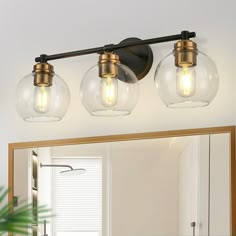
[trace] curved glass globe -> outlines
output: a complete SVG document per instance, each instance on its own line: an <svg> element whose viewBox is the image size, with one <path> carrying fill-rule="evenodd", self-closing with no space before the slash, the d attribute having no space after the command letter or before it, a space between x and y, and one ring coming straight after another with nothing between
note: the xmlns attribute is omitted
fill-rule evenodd
<svg viewBox="0 0 236 236"><path fill-rule="evenodd" d="M217 69L214 63L208 56L201 52L197 50L197 65L193 67L175 67L175 57L173 52L166 56L158 65L155 74L155 82L157 86L160 97L167 107L174 108L183 108L200 107L207 106L213 99L218 91L219 81Z"/></svg>
<svg viewBox="0 0 236 236"><path fill-rule="evenodd" d="M70 93L68 88L66 84L63 79L58 76L59 75L54 74L52 81L52 86L48 87L42 87L34 86L34 73L31 73L23 78L18 84L16 90L16 95L15 99L17 112L25 121L37 122L52 121L58 121L62 119L66 112L69 105L70 99Z"/></svg>
<svg viewBox="0 0 236 236"><path fill-rule="evenodd" d="M115 116L128 115L133 109L137 103L139 95L139 85L136 76L133 71L126 66L121 64L117 64L118 68L118 73L117 77L113 78L103 78L99 77L99 69L98 65L91 67L84 76L82 80L81 87L81 99L85 108L91 115L96 116Z"/></svg>

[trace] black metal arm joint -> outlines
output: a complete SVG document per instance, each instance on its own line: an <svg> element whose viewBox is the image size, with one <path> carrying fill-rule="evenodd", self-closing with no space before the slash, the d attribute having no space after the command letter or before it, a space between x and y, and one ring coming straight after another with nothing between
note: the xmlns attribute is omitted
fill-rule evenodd
<svg viewBox="0 0 236 236"><path fill-rule="evenodd" d="M45 54L41 54L40 57L36 58L35 61L38 62L43 63L47 63L47 55Z"/></svg>
<svg viewBox="0 0 236 236"><path fill-rule="evenodd" d="M182 31L181 34L181 40L188 40L193 37L196 37L196 33L195 32L191 32L191 33L188 31Z"/></svg>
<svg viewBox="0 0 236 236"><path fill-rule="evenodd" d="M113 52L114 50L114 44L110 44L106 45L102 48L104 48L104 52Z"/></svg>

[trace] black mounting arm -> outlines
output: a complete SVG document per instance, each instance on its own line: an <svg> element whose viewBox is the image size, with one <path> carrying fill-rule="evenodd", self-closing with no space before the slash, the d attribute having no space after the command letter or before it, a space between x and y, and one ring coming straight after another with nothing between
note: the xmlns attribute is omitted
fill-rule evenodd
<svg viewBox="0 0 236 236"><path fill-rule="evenodd" d="M62 59L72 57L96 53L111 52L120 49L137 46L144 45L154 44L158 43L162 43L171 41L182 40L188 39L196 37L196 32L182 31L181 34L167 36L149 39L143 40L127 41L125 40L118 44L111 44L100 47L93 48L80 50L76 51L62 53L58 54L50 55L43 54L38 57L35 58L35 62L42 62L40 63L46 62L52 60Z"/></svg>

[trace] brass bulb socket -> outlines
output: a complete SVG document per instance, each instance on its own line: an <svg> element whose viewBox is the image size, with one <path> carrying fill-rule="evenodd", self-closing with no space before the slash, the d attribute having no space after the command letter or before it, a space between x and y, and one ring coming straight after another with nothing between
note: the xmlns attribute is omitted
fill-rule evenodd
<svg viewBox="0 0 236 236"><path fill-rule="evenodd" d="M99 56L98 68L99 66L99 77L104 78L108 78L108 77L112 78L117 77L118 73L118 68L117 64L121 63L120 62L119 57L117 54L113 53L104 53Z"/></svg>
<svg viewBox="0 0 236 236"><path fill-rule="evenodd" d="M35 64L33 68L34 78L34 86L42 86L47 87L52 86L52 81L54 74L54 68L51 64L47 63L37 63L39 64Z"/></svg>
<svg viewBox="0 0 236 236"><path fill-rule="evenodd" d="M174 46L175 65L178 67L182 67L187 66L187 67L196 66L197 64L197 44L194 42L190 40L182 40L177 42L176 42Z"/></svg>

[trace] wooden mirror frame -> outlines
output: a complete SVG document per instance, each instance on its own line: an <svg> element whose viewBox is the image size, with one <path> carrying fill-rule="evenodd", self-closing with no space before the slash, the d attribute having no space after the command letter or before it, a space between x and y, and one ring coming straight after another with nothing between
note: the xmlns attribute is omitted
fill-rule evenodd
<svg viewBox="0 0 236 236"><path fill-rule="evenodd" d="M175 137L213 134L228 133L230 134L230 145L231 149L230 168L230 177L231 181L230 185L231 189L231 200L230 198L231 207L230 211L231 227L230 225L231 236L236 236L236 167L235 138L235 126L225 126L223 127L202 128L196 129L190 129L169 131L153 132L144 133L124 134L120 135L100 136L77 138L65 139L57 140L35 141L31 142L11 143L8 146L9 155L8 164L8 184L10 189L12 189L9 194L9 201L13 200L13 188L14 180L13 176L14 170L14 149L20 149L55 146L70 145L86 144L108 142L127 141L144 139L165 138Z"/></svg>

